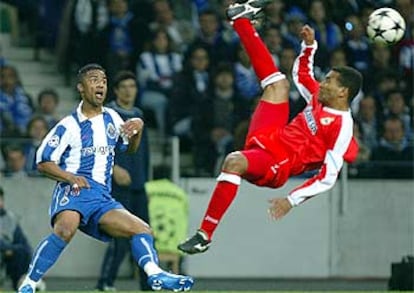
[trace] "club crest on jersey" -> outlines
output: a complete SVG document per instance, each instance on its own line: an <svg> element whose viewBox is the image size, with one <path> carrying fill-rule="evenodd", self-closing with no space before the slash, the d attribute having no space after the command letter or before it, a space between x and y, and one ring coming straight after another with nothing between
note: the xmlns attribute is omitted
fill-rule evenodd
<svg viewBox="0 0 414 293"><path fill-rule="evenodd" d="M54 135L49 139L48 143L47 143L49 147L55 148L59 145L60 141L60 140L59 136L55 134L56 135Z"/></svg>
<svg viewBox="0 0 414 293"><path fill-rule="evenodd" d="M320 119L320 123L325 126L326 126L332 123L335 119L334 117L324 117Z"/></svg>
<svg viewBox="0 0 414 293"><path fill-rule="evenodd" d="M106 132L107 136L111 139L115 139L116 137L116 133L117 135L116 129L112 123L109 123L107 127Z"/></svg>
<svg viewBox="0 0 414 293"><path fill-rule="evenodd" d="M315 135L317 131L317 125L314 117L312 111L312 106L309 106L305 108L303 112L304 114L305 119L308 127L312 134L313 135Z"/></svg>

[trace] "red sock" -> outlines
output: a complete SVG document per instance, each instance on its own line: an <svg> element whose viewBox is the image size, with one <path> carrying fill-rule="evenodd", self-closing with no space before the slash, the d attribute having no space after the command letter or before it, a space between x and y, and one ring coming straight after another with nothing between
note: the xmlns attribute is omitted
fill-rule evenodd
<svg viewBox="0 0 414 293"><path fill-rule="evenodd" d="M204 231L208 236L210 240L217 226L224 214L227 210L231 204L237 193L239 185L225 181L219 181L217 184L209 203L208 207L202 222L200 229Z"/></svg>
<svg viewBox="0 0 414 293"><path fill-rule="evenodd" d="M256 74L261 82L263 80L267 77L279 71L279 70L275 64L269 51L255 29L247 18L240 18L235 20L233 26L235 30L238 34L245 49L249 57Z"/></svg>

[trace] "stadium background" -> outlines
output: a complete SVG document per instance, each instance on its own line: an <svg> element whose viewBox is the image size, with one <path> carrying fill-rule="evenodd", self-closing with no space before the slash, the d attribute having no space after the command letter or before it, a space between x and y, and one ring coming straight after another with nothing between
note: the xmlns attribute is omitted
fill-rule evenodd
<svg viewBox="0 0 414 293"><path fill-rule="evenodd" d="M352 171L349 176L343 176L333 190L308 202L279 223L272 223L266 215L267 199L275 195L283 195L300 181L292 180L285 188L278 191L257 188L247 184L243 185L241 192L218 232L213 248L206 255L183 258L182 270L195 276L199 280L195 290L247 290L386 290L392 262L398 262L404 255L414 255L414 185L412 180L381 178L359 178ZM43 35L43 30L30 31L24 17L4 2L0 3L2 28L1 39L1 57L19 70L25 90L35 97L46 86L55 88L61 97L58 110L61 115L66 114L76 103L73 84L56 66L56 55L48 42L32 42L30 34ZM2 177L1 184L5 190L7 207L19 217L33 246L49 231L47 212L53 183L41 178L31 178L17 179ZM46 278L50 290L73 289L93 289L105 247L100 243L79 234ZM205 207L215 179L184 176L191 168L191 154L178 152L180 160L171 162L171 158L177 155L177 150L167 142L162 148L157 131L151 129L152 151L152 167L167 164L173 170L172 177L188 194L189 232L194 230ZM121 269L121 280L117 285L118 289L135 289L135 280L130 280L131 268L126 261ZM375 5L394 5L394 1L384 1ZM413 23L407 23L410 31ZM412 174L405 174L407 178L412 178ZM351 171L359 168L349 166ZM47 0L42 5L50 5ZM412 47L412 34L409 38Z"/></svg>

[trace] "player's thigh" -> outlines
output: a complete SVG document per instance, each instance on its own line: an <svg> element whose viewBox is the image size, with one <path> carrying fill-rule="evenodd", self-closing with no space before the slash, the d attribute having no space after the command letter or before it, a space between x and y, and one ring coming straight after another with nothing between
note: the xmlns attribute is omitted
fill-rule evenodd
<svg viewBox="0 0 414 293"><path fill-rule="evenodd" d="M151 233L151 230L148 224L142 220L125 209L112 209L104 214L99 221L100 229L101 229L113 237L130 237L136 234L143 233Z"/></svg>
<svg viewBox="0 0 414 293"><path fill-rule="evenodd" d="M264 134L268 135L278 129L287 125L289 117L289 104L288 102L276 104L261 100L256 107L251 119L246 140L247 143L251 137L257 135Z"/></svg>

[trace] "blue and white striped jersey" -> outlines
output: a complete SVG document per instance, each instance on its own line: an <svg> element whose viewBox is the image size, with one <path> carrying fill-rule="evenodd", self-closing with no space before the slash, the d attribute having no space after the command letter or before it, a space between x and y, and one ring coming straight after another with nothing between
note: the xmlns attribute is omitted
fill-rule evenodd
<svg viewBox="0 0 414 293"><path fill-rule="evenodd" d="M115 152L115 148L118 147L122 150L126 150L128 142L123 140L120 136L120 127L124 122L117 112L107 107L103 107L102 114L89 119L81 112L82 101L75 111L61 120L47 135L42 142L36 154L36 163L51 161L55 162L59 167L68 172L91 179L106 186L111 190L111 178Z"/></svg>

